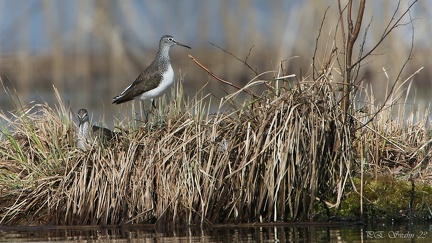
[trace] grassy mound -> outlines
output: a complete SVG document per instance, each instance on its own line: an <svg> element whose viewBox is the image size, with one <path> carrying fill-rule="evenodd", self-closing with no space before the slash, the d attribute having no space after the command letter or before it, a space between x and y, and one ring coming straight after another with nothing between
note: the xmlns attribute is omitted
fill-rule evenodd
<svg viewBox="0 0 432 243"><path fill-rule="evenodd" d="M345 177L350 166L346 159L351 151L341 151L335 143L344 139L343 132L350 133L339 121L339 109L329 84L318 83L310 85L301 85L296 89L280 89L277 97L271 92L256 99L249 100L239 107L230 106L223 112L209 113L209 104L197 99L186 103L179 97L145 125L140 127L132 122L123 129L129 131L117 142L106 147L96 142L90 151L84 152L76 148L76 134L72 116L59 97L59 104L55 110L45 105L18 108L12 119L3 116L9 126L2 129L3 136L1 154L1 214L3 224L16 223L25 220L58 224L102 224L172 222L201 223L249 222L306 219L313 215L312 209L318 195L321 199L341 197L340 180ZM221 108L231 103L237 93L226 97L221 103Z"/></svg>
<svg viewBox="0 0 432 243"><path fill-rule="evenodd" d="M295 220L321 220L340 215L346 218L351 218L381 205L372 200L367 187L364 194L362 186L369 180L362 181L365 175L372 177L387 173L406 181L417 179L427 183L430 167L425 162L429 157L429 143L425 120L418 115L413 123L391 118L392 106L378 111L372 104L368 108L370 113L355 112L345 124L341 122L340 98L332 85L324 80L314 82L300 82L293 88L287 88L287 83L277 90L268 84L268 91L259 97L249 99L239 106L233 100L242 90L222 98L217 112L210 114L210 101L204 98L185 101L181 86L172 93L172 102L162 105L153 118L145 122L137 122L132 119L123 122L121 139L107 145L95 141L89 151L80 151L76 145L77 138L73 115L58 96L58 105L54 109L45 104L28 107L18 105L11 117L4 114L0 152L0 224L109 224L154 223L163 225L290 221ZM424 208L429 197L425 188L422 201L416 208ZM247 87L271 82L254 80ZM398 205L404 209L410 205ZM408 203L418 202L412 198ZM365 211L360 207L367 204Z"/></svg>

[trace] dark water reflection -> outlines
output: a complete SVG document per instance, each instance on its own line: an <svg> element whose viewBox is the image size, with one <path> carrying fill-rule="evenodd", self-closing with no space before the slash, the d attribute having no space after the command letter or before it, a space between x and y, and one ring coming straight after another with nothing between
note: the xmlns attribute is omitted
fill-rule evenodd
<svg viewBox="0 0 432 243"><path fill-rule="evenodd" d="M387 226L383 224L379 224L363 226L347 225L331 225L319 224L311 225L303 224L299 225L291 224L287 225L282 224L275 226L271 226L267 225L263 226L216 226L208 229L192 228L162 232L157 231L153 226L139 225L120 227L105 228L101 227L0 227L0 242L32 242L71 241L114 242L385 242L389 241L394 242L432 242L432 231L431 224L405 225L393 225Z"/></svg>

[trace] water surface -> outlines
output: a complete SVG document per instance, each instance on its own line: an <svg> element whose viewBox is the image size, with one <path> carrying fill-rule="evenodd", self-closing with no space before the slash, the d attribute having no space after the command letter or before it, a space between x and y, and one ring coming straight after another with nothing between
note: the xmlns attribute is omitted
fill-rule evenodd
<svg viewBox="0 0 432 243"><path fill-rule="evenodd" d="M291 224L263 225L259 226L247 225L214 226L210 228L202 229L198 227L172 230L160 231L149 225L139 225L116 227L87 226L81 227L50 227L46 226L34 227L0 227L0 242L42 242L61 241L65 242L78 241L111 242L388 242L432 242L432 223L413 225L409 224L393 225L378 224L364 225L332 224Z"/></svg>

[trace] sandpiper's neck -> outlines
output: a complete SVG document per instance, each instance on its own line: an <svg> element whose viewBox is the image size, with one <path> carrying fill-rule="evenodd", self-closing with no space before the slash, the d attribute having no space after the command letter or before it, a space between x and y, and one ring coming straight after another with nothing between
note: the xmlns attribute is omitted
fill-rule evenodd
<svg viewBox="0 0 432 243"><path fill-rule="evenodd" d="M156 55L156 59L160 60L161 61L168 61L170 60L169 55L170 46L164 45L162 46L161 46L157 54Z"/></svg>

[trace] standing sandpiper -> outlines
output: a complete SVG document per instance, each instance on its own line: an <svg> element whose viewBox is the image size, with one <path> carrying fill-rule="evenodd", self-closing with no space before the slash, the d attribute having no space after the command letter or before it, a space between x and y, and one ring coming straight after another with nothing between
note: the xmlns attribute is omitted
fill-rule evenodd
<svg viewBox="0 0 432 243"><path fill-rule="evenodd" d="M90 125L87 109L80 109L77 116L79 124L78 137L78 147L83 150L87 150L90 143L92 143L94 138L100 138L104 142L111 141L112 139L117 137L117 133L114 132L106 128L101 127L93 125Z"/></svg>
<svg viewBox="0 0 432 243"><path fill-rule="evenodd" d="M144 70L133 83L126 88L121 94L113 98L113 104L120 104L124 102L130 101L136 98L143 100L151 99L153 107L155 107L154 99L160 96L170 88L174 82L174 72L171 65L169 55L170 46L179 45L191 49L191 47L182 44L178 42L170 35L165 35L160 38L159 49L153 62Z"/></svg>

